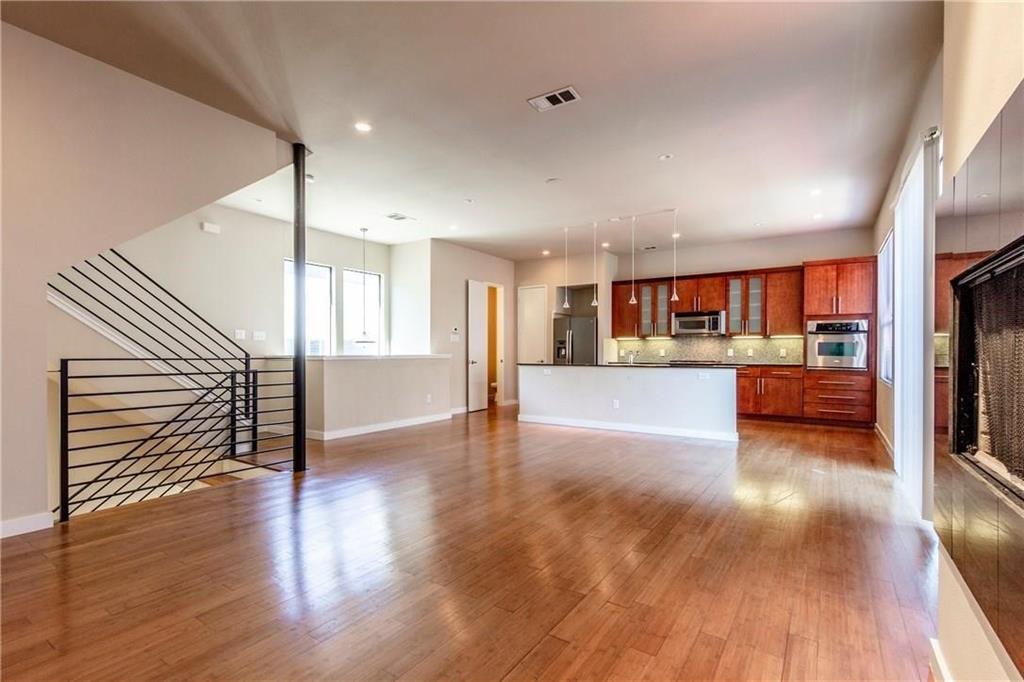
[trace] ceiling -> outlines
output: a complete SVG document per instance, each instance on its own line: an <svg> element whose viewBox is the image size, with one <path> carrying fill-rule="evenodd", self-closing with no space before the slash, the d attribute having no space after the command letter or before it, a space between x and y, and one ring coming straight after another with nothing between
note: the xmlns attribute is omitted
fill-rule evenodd
<svg viewBox="0 0 1024 682"><path fill-rule="evenodd" d="M389 244L437 236L512 259L537 257L544 247L561 254L564 227L570 227L571 251L589 251L591 220L599 220L600 239L617 252L629 251L628 222L610 223L606 218L677 208L681 243L708 243L872 225L900 152L913 107L941 41L942 3L429 3L319 3L3 2L2 19L305 144L311 149L307 219L312 226L354 236L365 225L371 239ZM291 185L287 169L223 200L227 204L290 221ZM671 214L641 219L637 245L671 244ZM525 100L571 83L582 98L541 114ZM399 223L384 217L394 211L414 218ZM371 122L370 134L352 129L356 121Z"/></svg>

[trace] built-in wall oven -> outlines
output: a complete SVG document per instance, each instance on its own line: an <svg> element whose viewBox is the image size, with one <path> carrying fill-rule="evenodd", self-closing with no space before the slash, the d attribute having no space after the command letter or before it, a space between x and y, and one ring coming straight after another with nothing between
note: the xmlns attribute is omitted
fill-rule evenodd
<svg viewBox="0 0 1024 682"><path fill-rule="evenodd" d="M859 369L866 370L868 366L868 349L869 339L867 319L833 320L812 320L807 322L806 351L806 367L813 369Z"/></svg>

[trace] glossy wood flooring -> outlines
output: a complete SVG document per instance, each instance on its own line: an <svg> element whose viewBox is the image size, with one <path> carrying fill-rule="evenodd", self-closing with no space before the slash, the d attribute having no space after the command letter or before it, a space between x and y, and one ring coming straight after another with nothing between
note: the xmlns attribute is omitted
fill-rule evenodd
<svg viewBox="0 0 1024 682"><path fill-rule="evenodd" d="M2 663L4 679L284 679L465 680L584 679L926 679L937 544L932 533L912 523L882 450L871 432L754 422L742 423L739 447L670 438L516 423L513 412L505 411L312 446L311 469L304 477L284 473L81 517L64 527L9 539L2 543Z"/></svg>

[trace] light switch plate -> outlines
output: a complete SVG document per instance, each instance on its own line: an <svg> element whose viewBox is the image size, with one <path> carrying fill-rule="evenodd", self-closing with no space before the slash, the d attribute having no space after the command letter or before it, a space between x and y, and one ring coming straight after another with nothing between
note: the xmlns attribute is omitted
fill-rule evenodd
<svg viewBox="0 0 1024 682"><path fill-rule="evenodd" d="M734 357L735 353L734 349L732 348L728 348L727 351L727 356L730 357Z"/></svg>
<svg viewBox="0 0 1024 682"><path fill-rule="evenodd" d="M246 340L246 329L234 329L234 338L237 340Z"/></svg>
<svg viewBox="0 0 1024 682"><path fill-rule="evenodd" d="M260 330L254 330L251 338L255 341L265 341L267 337L266 331Z"/></svg>
<svg viewBox="0 0 1024 682"><path fill-rule="evenodd" d="M547 368L546 367L543 371L543 374L546 375L551 375L552 373L551 369Z"/></svg>
<svg viewBox="0 0 1024 682"><path fill-rule="evenodd" d="M613 409L619 409L620 405L620 403L618 399L613 399Z"/></svg>
<svg viewBox="0 0 1024 682"><path fill-rule="evenodd" d="M621 349L620 347L619 352L619 357L624 357L626 356L626 352L625 349Z"/></svg>
<svg viewBox="0 0 1024 682"><path fill-rule="evenodd" d="M659 349L659 356L661 357L665 357L666 355L666 350L664 349Z"/></svg>
<svg viewBox="0 0 1024 682"><path fill-rule="evenodd" d="M753 357L754 354L753 349L754 348L748 348L746 352L747 357Z"/></svg>
<svg viewBox="0 0 1024 682"><path fill-rule="evenodd" d="M779 357L782 358L786 358L787 356L787 349L785 348L780 348L779 351Z"/></svg>

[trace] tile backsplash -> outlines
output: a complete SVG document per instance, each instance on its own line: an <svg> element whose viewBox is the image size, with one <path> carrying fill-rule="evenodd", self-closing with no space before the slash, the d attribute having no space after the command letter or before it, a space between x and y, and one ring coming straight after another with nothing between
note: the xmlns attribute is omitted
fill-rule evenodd
<svg viewBox="0 0 1024 682"><path fill-rule="evenodd" d="M743 338L692 336L684 336L667 339L631 340L617 340L619 356L616 360L623 361L622 352L639 352L638 362L656 362L674 360L718 361L724 363L749 364L785 364L802 365L804 357L804 338ZM727 354L730 347L735 354L731 357ZM780 357L780 351L785 351L785 357ZM666 355L659 354L663 349Z"/></svg>

